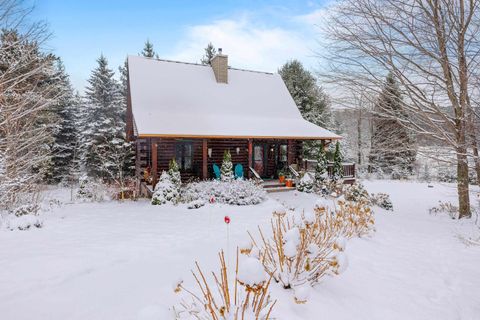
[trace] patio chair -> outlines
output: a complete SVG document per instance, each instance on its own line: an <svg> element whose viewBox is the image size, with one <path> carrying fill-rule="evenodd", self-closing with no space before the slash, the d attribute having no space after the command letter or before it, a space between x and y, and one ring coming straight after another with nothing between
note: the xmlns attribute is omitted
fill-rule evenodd
<svg viewBox="0 0 480 320"><path fill-rule="evenodd" d="M221 178L221 172L219 166L217 164L213 164L213 170L215 177L215 179L220 180Z"/></svg>
<svg viewBox="0 0 480 320"><path fill-rule="evenodd" d="M243 166L241 164L237 164L235 167L234 174L235 172L235 178L238 179L243 179L244 175Z"/></svg>

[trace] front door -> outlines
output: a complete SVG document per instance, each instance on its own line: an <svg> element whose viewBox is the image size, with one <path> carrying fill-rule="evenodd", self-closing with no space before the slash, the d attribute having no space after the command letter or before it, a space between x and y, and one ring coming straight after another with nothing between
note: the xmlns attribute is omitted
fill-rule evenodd
<svg viewBox="0 0 480 320"><path fill-rule="evenodd" d="M253 156L253 160L254 170L262 177L264 176L266 172L266 168L265 145L261 144L256 144L258 145L254 145Z"/></svg>

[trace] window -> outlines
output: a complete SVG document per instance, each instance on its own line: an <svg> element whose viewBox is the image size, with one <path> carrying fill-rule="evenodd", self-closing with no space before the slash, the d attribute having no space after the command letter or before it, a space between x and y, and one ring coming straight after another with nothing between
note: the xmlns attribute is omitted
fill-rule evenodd
<svg viewBox="0 0 480 320"><path fill-rule="evenodd" d="M287 145L283 145L285 144L281 145L280 144L279 161L282 162L287 162Z"/></svg>
<svg viewBox="0 0 480 320"><path fill-rule="evenodd" d="M181 141L183 142L177 142L176 145L176 161L178 165L180 170L185 171L190 171L192 168L192 160L193 152L192 143L190 142L185 142Z"/></svg>

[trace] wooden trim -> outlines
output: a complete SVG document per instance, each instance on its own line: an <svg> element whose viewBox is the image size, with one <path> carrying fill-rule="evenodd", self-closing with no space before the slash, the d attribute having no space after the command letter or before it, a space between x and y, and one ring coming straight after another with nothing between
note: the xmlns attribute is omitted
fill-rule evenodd
<svg viewBox="0 0 480 320"><path fill-rule="evenodd" d="M158 168L157 170L158 162L158 154L157 156L158 150L158 145L156 139L152 139L152 150L151 148L152 166L151 172L152 180L152 184L153 188L154 188L157 182Z"/></svg>
<svg viewBox="0 0 480 320"><path fill-rule="evenodd" d="M208 157L208 152L207 139L203 139L202 144L202 171L203 179L208 179Z"/></svg>
<svg viewBox="0 0 480 320"><path fill-rule="evenodd" d="M252 156L253 152L253 139L248 139L248 164L249 168L252 168L253 164L253 160ZM251 178L251 170L248 170L248 177Z"/></svg>
<svg viewBox="0 0 480 320"><path fill-rule="evenodd" d="M218 135L194 135L172 134L139 134L137 138L149 138L153 137L166 138L195 138L218 139L266 139L289 140L340 140L344 137L302 137L296 136L298 137L292 136L240 136Z"/></svg>

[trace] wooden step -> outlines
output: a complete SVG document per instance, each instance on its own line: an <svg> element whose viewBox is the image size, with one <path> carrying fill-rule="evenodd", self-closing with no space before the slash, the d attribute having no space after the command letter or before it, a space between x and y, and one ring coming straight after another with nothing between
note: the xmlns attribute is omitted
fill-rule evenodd
<svg viewBox="0 0 480 320"><path fill-rule="evenodd" d="M287 185L285 183L281 183L278 181L264 181L262 184L263 188L270 188L283 187Z"/></svg>
<svg viewBox="0 0 480 320"><path fill-rule="evenodd" d="M285 186L281 187L273 187L265 188L265 190L267 193L282 192L294 190L297 188L293 187L288 187Z"/></svg>

